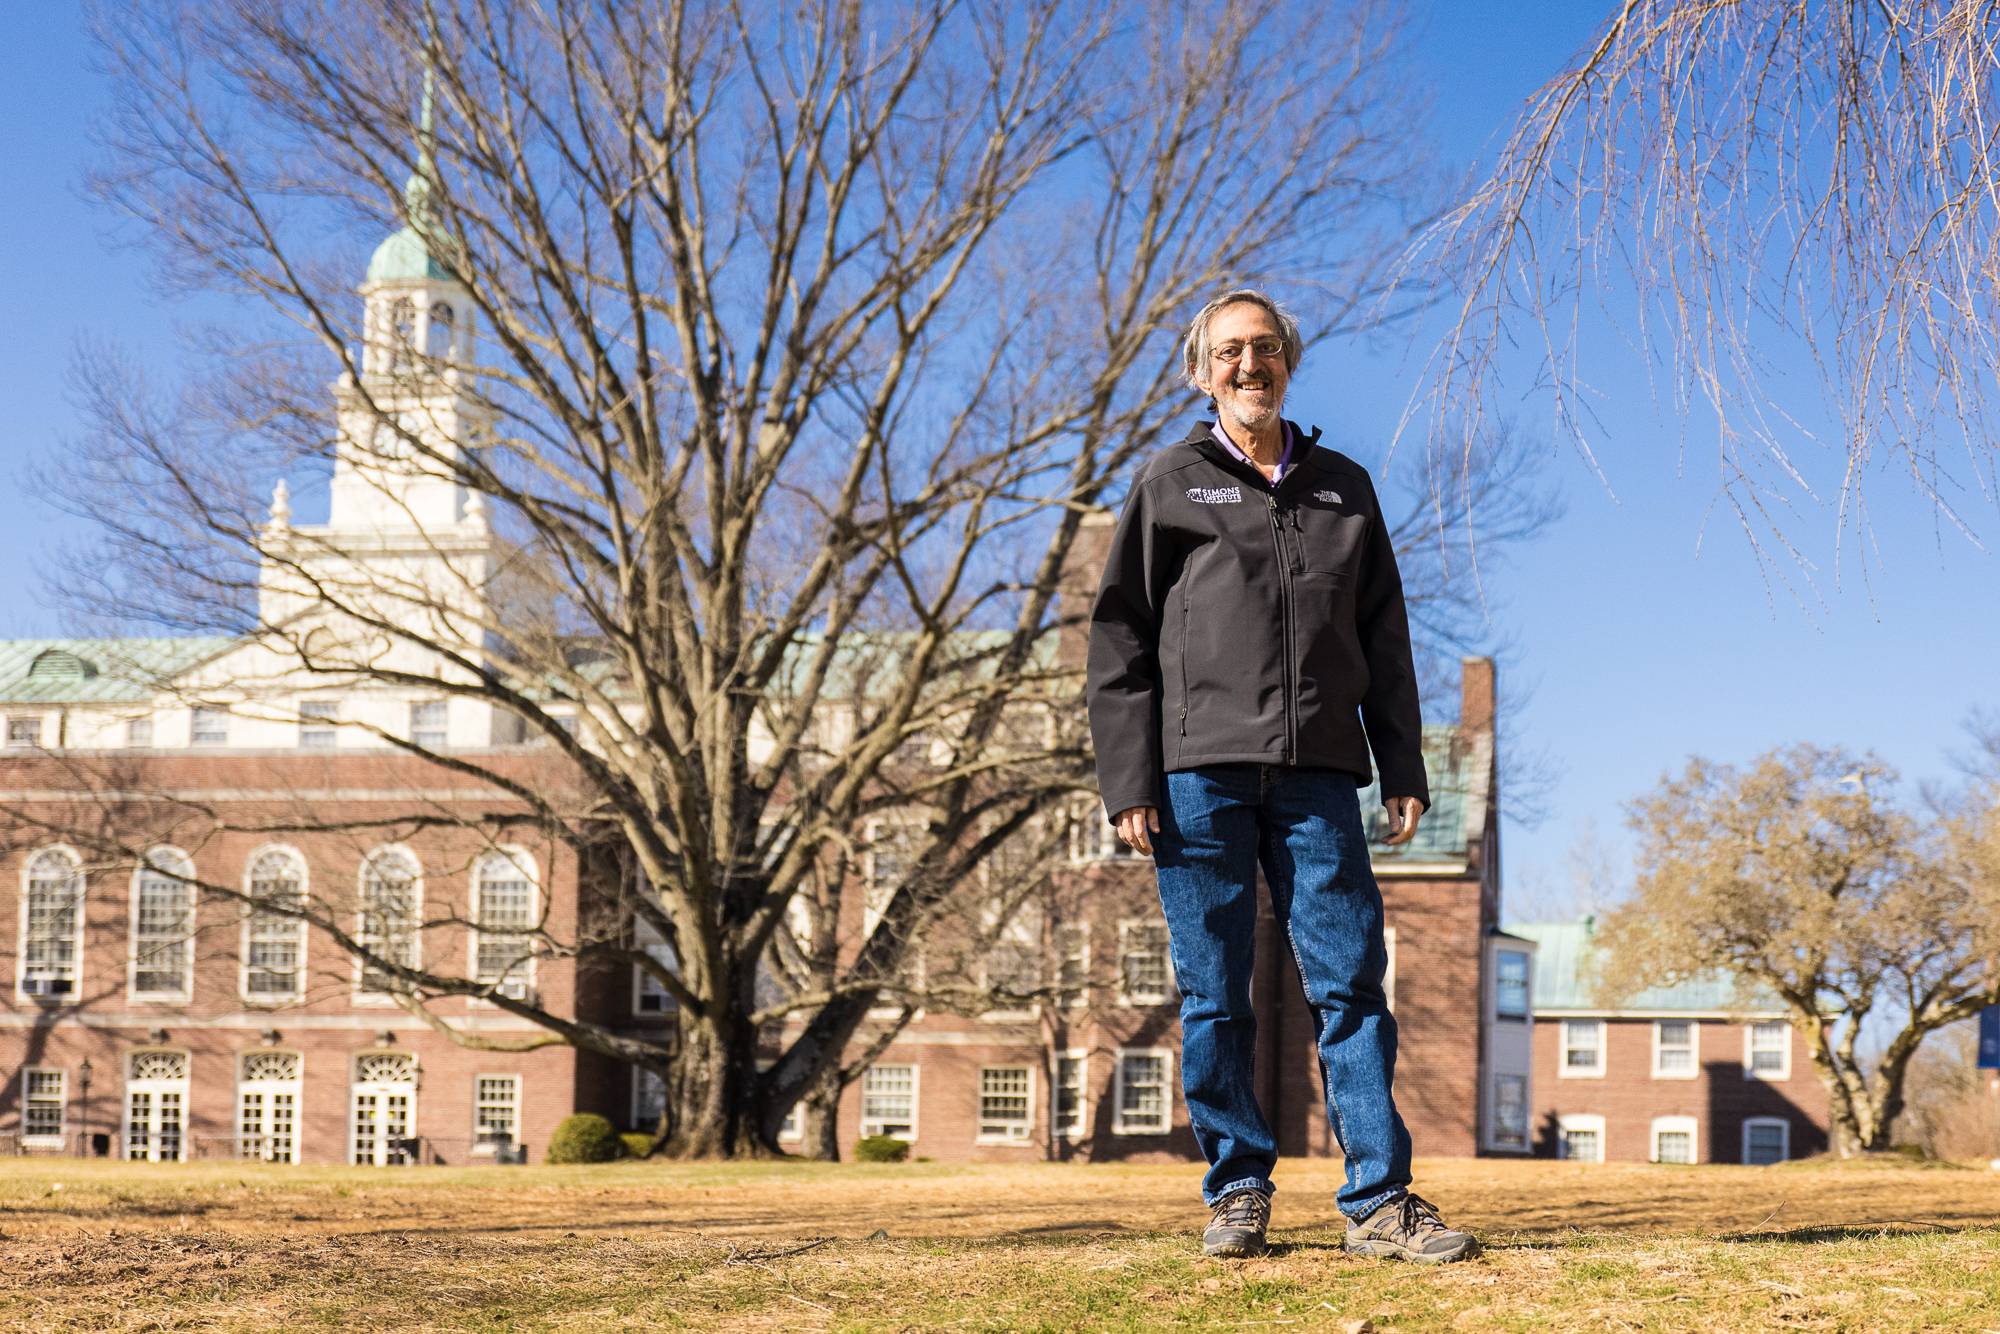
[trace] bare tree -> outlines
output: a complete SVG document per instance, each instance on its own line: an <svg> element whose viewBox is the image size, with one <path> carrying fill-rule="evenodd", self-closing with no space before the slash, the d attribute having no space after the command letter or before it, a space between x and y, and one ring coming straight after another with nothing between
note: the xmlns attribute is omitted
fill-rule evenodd
<svg viewBox="0 0 2000 1334"><path fill-rule="evenodd" d="M418 967L341 926L340 905L310 900L257 907L306 918L395 984L406 1007L474 1043L426 1007L438 996L479 995L563 1041L658 1072L666 1083L665 1152L711 1156L765 1151L803 1093L835 1087L876 1006L990 1000L996 979L916 978L915 959L937 921L994 925L953 895L1007 893L974 872L1012 844L1044 837L1086 776L1057 591L1080 521L1186 406L1173 376L1176 323L1218 286L1248 279L1312 292L1321 337L1350 332L1382 296L1390 258L1408 236L1413 131L1392 74L1396 35L1385 5L1328 14L1274 0L1200 15L1147 4L746 4L212 4L122 10L105 38L128 95L100 190L158 244L171 280L262 301L271 318L216 345L216 373L164 407L109 358L86 368L98 430L69 484L109 533L72 589L93 610L174 629L225 632L268 649L269 681L178 682L188 698L226 687L236 709L304 678L344 687L433 688L507 718L542 766L437 746L397 727L341 722L457 778L491 785L582 868L598 911L520 934L523 952L645 972L678 1008L675 1043L663 1050L441 964ZM364 562L252 480L290 475L309 493L331 476L419 519L413 476L467 497L444 533L401 565ZM388 227L463 309L438 315L352 300L350 236ZM859 944L836 942L857 884L871 895ZM782 1024L776 1063L760 1068L757 1048Z"/></svg>
<svg viewBox="0 0 2000 1334"><path fill-rule="evenodd" d="M1838 1153L1884 1150L1904 1105L1908 1070L1926 1036L2000 1001L2000 892L2000 824L1991 789L1978 790L1945 821L1921 824L1890 802L1894 773L1874 760L1805 745L1768 753L1743 771L1697 759L1634 805L1632 822L1641 839L1636 890L1602 925L1606 961L1600 981L1609 997L1724 970L1750 995L1760 990L1778 997L1803 1035L1815 1070L1829 1090ZM1880 1025L1891 1035L1872 1061L1863 1051L1864 1029Z"/></svg>
<svg viewBox="0 0 2000 1334"><path fill-rule="evenodd" d="M1753 539L1777 536L1796 503L1834 497L1841 526L1866 524L1865 480L1878 469L1905 475L1949 525L1968 526L1968 503L1999 500L1990 398L2000 356L1990 333L2000 280L2000 165L1991 128L2000 114L2000 22L1989 7L1952 0L1889 4L1787 5L1746 0L1620 0L1567 69L1532 96L1488 175L1426 237L1413 271L1439 270L1456 286L1455 311L1409 410L1438 452L1461 455L1477 435L1503 373L1524 371L1551 392L1559 423L1595 467L1603 447L1594 381L1628 351L1688 425L1714 437L1718 483Z"/></svg>

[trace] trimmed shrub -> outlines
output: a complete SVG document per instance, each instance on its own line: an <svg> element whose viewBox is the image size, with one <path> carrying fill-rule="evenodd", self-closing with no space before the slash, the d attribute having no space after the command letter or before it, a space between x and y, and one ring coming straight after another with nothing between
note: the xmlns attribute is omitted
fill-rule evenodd
<svg viewBox="0 0 2000 1334"><path fill-rule="evenodd" d="M909 1143L893 1136L878 1135L860 1138L855 1144L855 1159L860 1162L899 1163L907 1159L910 1147Z"/></svg>
<svg viewBox="0 0 2000 1334"><path fill-rule="evenodd" d="M625 1156L636 1159L645 1159L651 1154L653 1147L653 1136L645 1133L627 1132L620 1136Z"/></svg>
<svg viewBox="0 0 2000 1334"><path fill-rule="evenodd" d="M599 1115L586 1113L569 1116L558 1125L551 1138L545 1160L549 1164L599 1163L617 1159L625 1152L618 1133L607 1119Z"/></svg>

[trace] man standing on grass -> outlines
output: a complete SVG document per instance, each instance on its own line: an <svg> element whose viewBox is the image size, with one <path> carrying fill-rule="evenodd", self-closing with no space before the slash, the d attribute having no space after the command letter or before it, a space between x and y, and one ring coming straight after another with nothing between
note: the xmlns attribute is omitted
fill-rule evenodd
<svg viewBox="0 0 2000 1334"><path fill-rule="evenodd" d="M1357 794L1377 763L1394 846L1410 840L1429 801L1406 610L1391 543L1367 471L1279 416L1302 347L1296 321L1264 293L1241 288L1213 299L1195 316L1182 348L1187 382L1212 398L1218 416L1151 460L1135 481L1116 529L1091 621L1087 696L1102 799L1122 841L1153 858L1182 1000L1183 1081L1190 1122L1208 1166L1202 1193L1213 1214L1202 1240L1206 1255L1249 1256L1264 1251L1277 1149L1254 1092L1255 1019L1250 997L1259 864L1315 1017L1328 1116L1347 1163L1341 1207L1349 1252L1437 1263L1471 1254L1474 1238L1445 1226L1434 1208L1410 1191L1411 1141L1391 1097L1397 1028L1386 1004L1382 901L1370 865Z"/></svg>

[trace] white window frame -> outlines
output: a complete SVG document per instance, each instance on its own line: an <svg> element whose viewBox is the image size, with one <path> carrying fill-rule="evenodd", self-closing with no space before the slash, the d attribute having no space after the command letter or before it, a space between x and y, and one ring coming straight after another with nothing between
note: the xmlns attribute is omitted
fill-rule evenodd
<svg viewBox="0 0 2000 1334"><path fill-rule="evenodd" d="M404 843L390 843L373 848L363 856L357 869L356 890L355 938L358 943L369 943L370 933L366 928L367 887L371 867L379 857L405 857L413 873L407 888L409 914L409 967L422 968L422 932L424 893L423 861ZM365 986L367 970L363 960L356 955L352 983L352 1001L359 1005L393 1005L398 1002L390 991L369 989Z"/></svg>
<svg viewBox="0 0 2000 1334"><path fill-rule="evenodd" d="M1571 1113L1560 1115L1558 1119L1557 1148L1558 1158L1565 1161L1604 1163L1607 1159L1607 1142L1605 1117L1598 1114ZM1572 1158L1569 1154L1567 1136L1571 1131L1594 1133L1596 1137L1597 1155L1595 1159Z"/></svg>
<svg viewBox="0 0 2000 1334"><path fill-rule="evenodd" d="M44 1066L35 1066L22 1069L20 1105L21 1143L23 1148L60 1149L67 1146L69 1083L67 1070ZM51 1100L45 1095L31 1099L30 1092L34 1076L55 1076L58 1088L54 1100L58 1109L58 1130L54 1135L28 1132L30 1103L44 1104Z"/></svg>
<svg viewBox="0 0 2000 1334"><path fill-rule="evenodd" d="M1660 1139L1663 1134L1685 1133L1688 1137L1690 1155L1687 1164L1697 1164L1702 1161L1698 1118L1688 1115L1655 1116L1650 1123L1648 1161L1657 1164L1662 1163L1660 1151Z"/></svg>
<svg viewBox="0 0 2000 1334"><path fill-rule="evenodd" d="M1601 1079L1606 1077L1608 1062L1608 1025L1604 1019L1579 1019L1565 1018L1558 1020L1558 1077L1568 1079ZM1570 1038L1571 1024L1582 1025L1587 1024L1595 1026L1597 1061L1596 1068L1570 1068L1570 1052L1583 1049L1571 1045Z"/></svg>
<svg viewBox="0 0 2000 1334"><path fill-rule="evenodd" d="M127 1076L121 1100L120 1119L125 1141L123 1161L188 1162L192 1131L191 1104L191 1053L180 1049L149 1047L128 1052L124 1064ZM178 1079L139 1079L130 1075L140 1057L155 1054L178 1055L181 1059L182 1076ZM178 1133L175 1156L169 1157L160 1152L160 1136L155 1129L164 1096L178 1093ZM132 1102L134 1093L149 1095L154 1124L148 1126L146 1153L135 1159L131 1153L134 1124Z"/></svg>
<svg viewBox="0 0 2000 1334"><path fill-rule="evenodd" d="M298 700L298 725L297 744L299 749L313 751L333 750L338 748L338 726L341 702L337 697Z"/></svg>
<svg viewBox="0 0 2000 1334"><path fill-rule="evenodd" d="M450 715L448 699L442 698L410 700L408 717L409 737L412 744L434 751L447 748L449 741L449 725ZM437 727L419 727L419 709L437 708L442 710L443 725Z"/></svg>
<svg viewBox="0 0 2000 1334"><path fill-rule="evenodd" d="M19 900L19 951L16 957L16 998L22 1005L70 1003L82 994L85 962L84 939L88 908L88 881L82 857L68 844L50 844L33 850L21 862ZM66 991L30 990L28 955L30 912L30 885L35 864L51 854L67 859L77 884ZM45 974L42 981L55 980Z"/></svg>
<svg viewBox="0 0 2000 1334"><path fill-rule="evenodd" d="M499 980L485 976L480 965L481 942L485 935L531 937L541 928L543 897L538 861L525 848L509 844L483 852L473 860L469 897L473 927L467 933L468 946L467 975L481 984ZM481 892L485 868L493 858L506 858L525 876L529 889L527 918L529 925L522 931L486 932L480 928L485 915ZM496 987L496 993L518 999L532 999L536 994L537 954L530 939L525 972L510 968L505 986ZM474 997L473 1004L491 1004L482 998Z"/></svg>
<svg viewBox="0 0 2000 1334"><path fill-rule="evenodd" d="M399 1090L407 1089L407 1121L405 1138L422 1138L417 1130L419 1113L418 1094L422 1080L422 1069L413 1053L366 1051L352 1054L348 1066L348 1093L343 1131L346 1161L353 1166L381 1166L408 1165L408 1160L391 1161L398 1153L389 1147L385 1115L381 1115L383 1105L379 1100L395 1096ZM361 1158L357 1134L360 1097L370 1094L378 1099L378 1123L375 1136L375 1159L366 1161ZM398 1056L409 1073L409 1080L363 1080L359 1076L363 1059L380 1055Z"/></svg>
<svg viewBox="0 0 2000 1334"><path fill-rule="evenodd" d="M1003 945L1014 949L1016 958L1028 960L1027 992L1039 991L1046 954L1042 940L1039 904L1030 898L1015 904L1012 913L1004 913L1002 904L987 900L981 907L981 929L991 948L980 951L977 970L980 989L990 993L996 983L992 961ZM981 1012L980 1019L987 1022L1019 1022L1033 1019L1039 1012L1039 1003L1031 999Z"/></svg>
<svg viewBox="0 0 2000 1334"><path fill-rule="evenodd" d="M1651 1024L1651 1078L1689 1080L1697 1078L1701 1074L1700 1055L1700 1022L1694 1018L1680 1019L1654 1019ZM1688 1067L1682 1071L1664 1068L1662 1057L1666 1048L1663 1041L1663 1027L1671 1022L1687 1024L1689 1037L1687 1047L1689 1058Z"/></svg>
<svg viewBox="0 0 2000 1334"><path fill-rule="evenodd" d="M975 1144L1022 1147L1035 1145L1036 1070L1031 1063L981 1065L976 1093ZM1009 1129L998 1133L988 1131L985 1105L987 1096L986 1079L988 1073L1019 1073L1025 1077L1026 1087L1022 1097L1023 1115L1022 1120L1001 1122L997 1117L992 1119L992 1124L1005 1124ZM1014 1094L995 1094L996 1097L1012 1097Z"/></svg>
<svg viewBox="0 0 2000 1334"><path fill-rule="evenodd" d="M863 1138L886 1133L881 1126L900 1123L901 1118L867 1117L866 1112L869 1080L881 1069L906 1069L910 1072L908 1130L891 1136L909 1143L915 1143L919 1134L921 1067L914 1061L879 1062L869 1067L862 1075L860 1134Z"/></svg>
<svg viewBox="0 0 2000 1334"><path fill-rule="evenodd" d="M879 894L881 882L877 872L877 845L891 835L899 839L921 835L922 827L919 817L912 815L901 818L879 818L869 820L864 827L866 841L861 942L865 944L880 923L889 898ZM921 994L926 980L926 957L921 940L906 942L902 967L891 979ZM901 1016L904 1006L898 1002L881 1003L878 995L878 1002L865 1012L865 1017L872 1020L891 1020ZM922 1007L912 1007L915 1015L923 1014ZM906 854L906 861L913 863L916 856ZM892 895L896 886L889 886Z"/></svg>
<svg viewBox="0 0 2000 1334"><path fill-rule="evenodd" d="M290 1049L281 1051L260 1048L237 1052L236 1067L237 1077L234 1116L238 1159L247 1159L246 1146L251 1136L245 1115L245 1097L252 1090L264 1096L261 1108L262 1123L255 1136L266 1143L254 1160L295 1165L302 1161L304 1115L303 1092L303 1052ZM293 1057L295 1076L290 1079L245 1079L245 1068L251 1058L269 1053ZM286 1157L276 1156L270 1148L276 1097L287 1094L291 1097L290 1144Z"/></svg>
<svg viewBox="0 0 2000 1334"><path fill-rule="evenodd" d="M1087 1136L1090 1121L1089 1114L1089 1050L1085 1048L1068 1048L1056 1052L1051 1081L1049 1111L1052 1134L1057 1139L1075 1140ZM1063 1065L1064 1061L1074 1061L1077 1074L1076 1087L1076 1108L1074 1125L1065 1123L1060 1114L1059 1100L1064 1090Z"/></svg>
<svg viewBox="0 0 2000 1334"><path fill-rule="evenodd" d="M1058 1007L1064 1009L1083 1009L1090 1004L1091 983L1092 933L1088 919L1059 923L1051 930L1051 943L1055 958L1055 972L1053 980L1056 986ZM1072 960L1076 963L1079 980L1073 992L1066 992L1062 971ZM1073 933L1080 939L1080 949L1072 953L1065 939L1066 933Z"/></svg>
<svg viewBox="0 0 2000 1334"><path fill-rule="evenodd" d="M523 1096L523 1077L518 1073L475 1072L471 1084L472 1112L472 1155L489 1157L497 1154L498 1141L485 1138L482 1128L482 1113L487 1107L502 1105L482 1098L482 1085L488 1081L511 1083L511 1095L506 1105L511 1116L506 1132L509 1146L519 1143Z"/></svg>
<svg viewBox="0 0 2000 1334"><path fill-rule="evenodd" d="M246 860L243 875L245 906L240 932L239 973L239 996L247 1005L276 1006L298 1003L306 994L307 960L310 933L303 918L288 918L297 935L294 987L289 994L270 992L253 993L249 986L251 974L251 932L258 913L251 896L254 873L259 862L268 854L281 853L291 858L298 872L298 900L302 905L310 900L310 865L297 848L289 844L271 843L256 848Z"/></svg>
<svg viewBox="0 0 2000 1334"><path fill-rule="evenodd" d="M1791 1124L1787 1118L1767 1116L1746 1117L1741 1125L1739 1164L1751 1165L1750 1150L1751 1136L1753 1128L1777 1127L1781 1135L1782 1153L1778 1163L1791 1161ZM1763 1167L1775 1164L1756 1164Z"/></svg>
<svg viewBox="0 0 2000 1334"><path fill-rule="evenodd" d="M151 716L127 719L125 726L125 748L130 749L152 749L154 742L154 722Z"/></svg>
<svg viewBox="0 0 2000 1334"><path fill-rule="evenodd" d="M1119 837L1115 826L1108 821L1099 803L1091 802L1079 809L1070 827L1069 859L1075 865L1097 865L1130 861L1149 863L1151 859L1125 843Z"/></svg>
<svg viewBox="0 0 2000 1334"><path fill-rule="evenodd" d="M1530 1151L1533 1135L1531 1098L1531 1083L1528 1075L1510 1072L1495 1072L1493 1086L1493 1147L1521 1152ZM1504 1130L1501 1121L1501 1100L1499 1096L1502 1080L1517 1080L1521 1087L1521 1100L1520 1136L1517 1143L1508 1144L1503 1140Z"/></svg>
<svg viewBox="0 0 2000 1334"><path fill-rule="evenodd" d="M128 1001L135 1003L187 1003L192 1001L194 950L199 891L193 879L195 871L191 857L184 850L168 845L158 845L147 850L144 862L134 867L129 891L128 942ZM182 942L181 987L172 991L140 990L139 983L141 948L141 889L144 881L154 868L177 863L185 872L169 873L162 878L182 879L186 892L186 937Z"/></svg>
<svg viewBox="0 0 2000 1334"><path fill-rule="evenodd" d="M1121 1048L1116 1051L1113 1088L1114 1108L1113 1134L1121 1136L1158 1136L1170 1133L1173 1126L1174 1094L1174 1053L1168 1048ZM1159 1059L1161 1066L1162 1117L1159 1124L1134 1124L1127 1121L1125 1111L1125 1095L1127 1084L1127 1060L1134 1057Z"/></svg>
<svg viewBox="0 0 2000 1334"><path fill-rule="evenodd" d="M638 964L631 965L632 980L631 1011L635 1017L654 1017L674 1014L678 1008L678 1000ZM635 941L643 951L672 971L679 971L679 962L674 950L645 918L634 918ZM649 1006L644 1002L656 998L659 1003Z"/></svg>
<svg viewBox="0 0 2000 1334"><path fill-rule="evenodd" d="M1768 1082L1785 1082L1791 1077L1791 1055L1794 1033L1790 1022L1784 1019L1747 1021L1743 1027L1743 1070L1745 1078ZM1756 1029L1761 1025L1775 1025L1783 1030L1782 1061L1778 1070L1772 1072L1758 1071L1754 1065Z"/></svg>
<svg viewBox="0 0 2000 1334"><path fill-rule="evenodd" d="M1118 1004L1122 1007L1139 1007L1163 1005L1173 1000L1175 984L1169 931L1166 922L1152 918L1129 918L1118 922ZM1132 936L1140 930L1157 931L1163 978L1159 991L1134 991L1130 984L1131 972L1127 961L1135 954L1153 952L1135 950L1131 942Z"/></svg>
<svg viewBox="0 0 2000 1334"><path fill-rule="evenodd" d="M220 706L195 706L190 709L190 724L189 741L190 747L226 747L229 743L229 726L230 714L228 709ZM219 734L205 738L202 734L202 724L205 719L212 722L219 720Z"/></svg>
<svg viewBox="0 0 2000 1334"><path fill-rule="evenodd" d="M8 715L5 721L5 747L11 750L41 749L44 719L40 714L23 715ZM17 740L17 729L21 730Z"/></svg>
<svg viewBox="0 0 2000 1334"><path fill-rule="evenodd" d="M1497 1021L1512 1023L1531 1023L1533 1018L1533 955L1527 951L1513 948L1496 948L1495 953L1494 1013ZM1521 959L1523 968L1522 1009L1518 1015L1506 1013L1501 1004L1502 961L1509 957Z"/></svg>

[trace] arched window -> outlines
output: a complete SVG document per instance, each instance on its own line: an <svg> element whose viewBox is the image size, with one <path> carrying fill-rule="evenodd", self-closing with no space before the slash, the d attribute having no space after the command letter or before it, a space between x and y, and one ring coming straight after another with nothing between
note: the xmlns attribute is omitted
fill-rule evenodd
<svg viewBox="0 0 2000 1334"><path fill-rule="evenodd" d="M391 306L390 364L392 370L404 370L410 368L416 348L416 306L410 297L397 297Z"/></svg>
<svg viewBox="0 0 2000 1334"><path fill-rule="evenodd" d="M84 880L79 859L67 848L47 848L30 858L24 868L19 989L23 996L50 999L75 995L78 983Z"/></svg>
<svg viewBox="0 0 2000 1334"><path fill-rule="evenodd" d="M244 1053L239 1066L238 1129L238 1157L271 1162L296 1163L301 1061L297 1052L260 1049Z"/></svg>
<svg viewBox="0 0 2000 1334"><path fill-rule="evenodd" d="M454 352L455 314L453 308L448 302L438 301L431 304L426 331L426 355L439 361L449 360Z"/></svg>
<svg viewBox="0 0 2000 1334"><path fill-rule="evenodd" d="M242 992L246 999L268 1001L294 1000L303 994L305 922L293 913L305 904L306 873L302 858L291 849L275 848L260 852L250 863L245 891L253 902L244 927Z"/></svg>
<svg viewBox="0 0 2000 1334"><path fill-rule="evenodd" d="M418 926L421 897L421 868L414 855L404 848L393 846L372 851L363 861L360 880L360 913L356 940L384 960L410 969L418 965ZM394 975L364 959L360 964L358 988L361 992L380 994L400 989Z"/></svg>
<svg viewBox="0 0 2000 1334"><path fill-rule="evenodd" d="M135 998L184 999L191 994L195 907L194 869L188 856L175 848L161 847L150 850L134 874L131 917L131 992Z"/></svg>
<svg viewBox="0 0 2000 1334"><path fill-rule="evenodd" d="M179 1162L185 1159L185 1134L189 1081L187 1052L154 1050L134 1052L130 1059L127 1087L125 1158L129 1161Z"/></svg>
<svg viewBox="0 0 2000 1334"><path fill-rule="evenodd" d="M361 1054L355 1061L350 1124L352 1128L351 1161L358 1165L399 1165L415 1161L415 1140L412 1134L417 1077L414 1057L406 1053L375 1051Z"/></svg>
<svg viewBox="0 0 2000 1334"><path fill-rule="evenodd" d="M534 930L537 924L538 898L533 858L519 849L504 849L481 856L475 868L474 901L476 927L474 964L476 981L492 985L497 993L520 999L528 995L532 986Z"/></svg>

